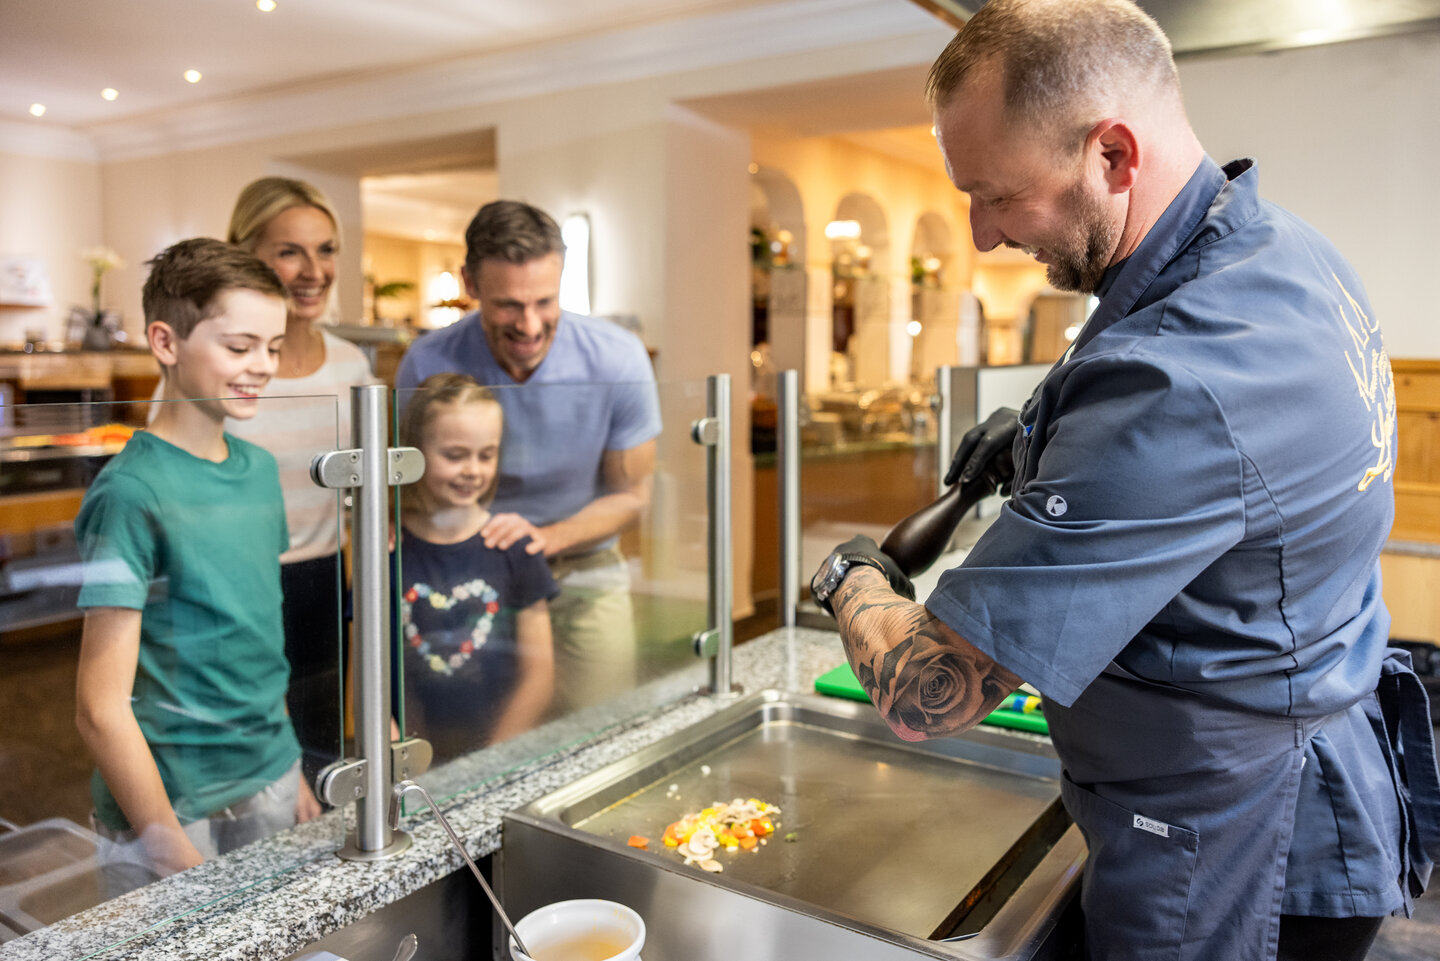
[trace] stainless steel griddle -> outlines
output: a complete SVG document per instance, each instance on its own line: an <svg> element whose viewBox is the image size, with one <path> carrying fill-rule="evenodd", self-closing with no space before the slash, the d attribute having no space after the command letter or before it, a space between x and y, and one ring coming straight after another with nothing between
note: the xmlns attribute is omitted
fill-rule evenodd
<svg viewBox="0 0 1440 961"><path fill-rule="evenodd" d="M840 937L837 927L872 942L882 940L916 952L898 956L1031 957L1068 897L1084 850L1059 805L1059 766L1047 742L1009 732L981 730L956 738L911 744L896 739L867 704L767 691L507 816L499 874L504 895L520 911L559 897L606 896L640 910L652 932L646 960L738 956L724 939L737 917L747 917L746 934L788 958L826 957L818 943ZM737 798L758 798L782 807L777 833L755 851L716 852L725 871L715 875L689 865L660 841L665 825L712 803ZM635 833L651 839L649 851L628 848L625 841ZM709 925L715 941L695 936Z"/></svg>

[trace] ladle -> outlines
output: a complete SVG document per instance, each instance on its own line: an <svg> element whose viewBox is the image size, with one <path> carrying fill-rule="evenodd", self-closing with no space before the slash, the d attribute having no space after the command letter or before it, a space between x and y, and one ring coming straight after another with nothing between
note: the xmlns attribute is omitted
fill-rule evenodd
<svg viewBox="0 0 1440 961"><path fill-rule="evenodd" d="M424 799L475 877L479 882L506 930L522 954L531 956L497 897L466 850L463 844L426 790L413 780L406 779L394 784L389 809L389 824L392 831L398 828L403 796L410 791L418 792Z"/></svg>

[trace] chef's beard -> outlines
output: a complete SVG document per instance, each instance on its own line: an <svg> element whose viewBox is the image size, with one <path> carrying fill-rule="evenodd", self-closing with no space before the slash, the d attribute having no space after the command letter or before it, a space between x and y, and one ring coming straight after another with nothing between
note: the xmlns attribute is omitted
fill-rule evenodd
<svg viewBox="0 0 1440 961"><path fill-rule="evenodd" d="M1047 280L1055 289L1089 294L1095 292L1108 266L1120 232L1120 225L1110 219L1103 200L1087 190L1083 179L1077 178L1062 198L1062 205L1067 208L1070 227L1058 242L1048 245L1046 249L1055 263L1047 265Z"/></svg>

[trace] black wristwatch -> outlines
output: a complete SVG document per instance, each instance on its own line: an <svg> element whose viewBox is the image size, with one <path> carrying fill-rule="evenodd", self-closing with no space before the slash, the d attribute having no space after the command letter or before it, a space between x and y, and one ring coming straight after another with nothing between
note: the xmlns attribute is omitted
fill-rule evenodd
<svg viewBox="0 0 1440 961"><path fill-rule="evenodd" d="M814 599L821 608L833 617L834 613L829 599L839 587L852 567L856 565L871 566L885 575L884 568L880 561L868 554L847 552L845 553L832 553L822 565L812 580L811 588Z"/></svg>

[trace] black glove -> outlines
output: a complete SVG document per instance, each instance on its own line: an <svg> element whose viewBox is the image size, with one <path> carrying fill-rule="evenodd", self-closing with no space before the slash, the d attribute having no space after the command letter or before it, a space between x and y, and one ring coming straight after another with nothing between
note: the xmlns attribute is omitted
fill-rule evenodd
<svg viewBox="0 0 1440 961"><path fill-rule="evenodd" d="M1013 447L1019 427L1019 411L1003 407L993 412L986 420L967 431L958 445L944 479L946 487L958 482L967 483L983 473L989 474L1001 495L1009 495L1015 470L1013 455Z"/></svg>
<svg viewBox="0 0 1440 961"><path fill-rule="evenodd" d="M859 565L876 567L884 573L892 590L909 600L915 600L914 586L909 578L889 556L883 552L872 538L864 535L857 535L834 549L824 560L811 581L812 596L823 610L833 615L830 598L852 568Z"/></svg>

